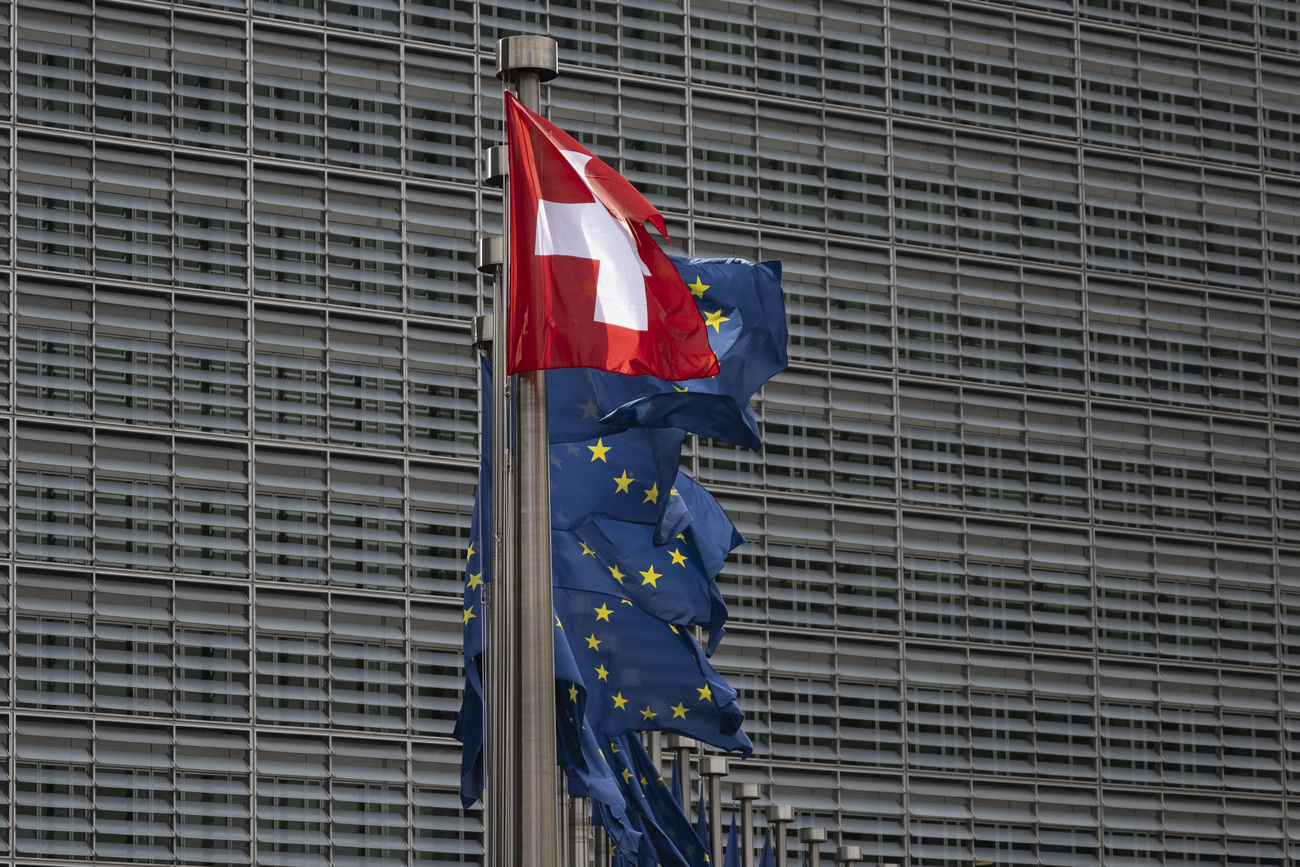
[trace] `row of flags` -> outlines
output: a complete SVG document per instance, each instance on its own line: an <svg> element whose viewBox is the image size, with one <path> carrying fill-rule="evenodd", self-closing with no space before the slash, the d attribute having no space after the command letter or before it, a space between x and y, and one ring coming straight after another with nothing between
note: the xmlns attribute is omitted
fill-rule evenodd
<svg viewBox="0 0 1300 867"><path fill-rule="evenodd" d="M728 611L714 580L729 553L744 541L714 497L679 468L684 439L694 433L757 449L761 440L749 401L762 384L786 366L787 334L779 264L683 258L666 255L643 228L647 220L664 233L661 217L630 185L567 135L507 96L512 234L509 370L547 369L557 753L572 795L591 797L595 822L604 826L627 866L704 867L708 849L636 735L645 730L677 733L746 757L752 751L736 692L708 661L723 635ZM456 734L463 744L461 797L469 807L484 788L484 590L491 579L491 408L484 406L480 479L467 557L463 620L466 686ZM483 362L480 393L490 394L493 371Z"/></svg>

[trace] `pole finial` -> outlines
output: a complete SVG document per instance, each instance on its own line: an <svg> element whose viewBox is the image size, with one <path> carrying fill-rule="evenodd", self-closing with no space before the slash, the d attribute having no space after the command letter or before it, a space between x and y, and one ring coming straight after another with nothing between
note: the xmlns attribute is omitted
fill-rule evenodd
<svg viewBox="0 0 1300 867"><path fill-rule="evenodd" d="M515 35L500 39L497 44L497 77L503 81L513 81L520 73L535 72L542 82L554 79L558 74L558 47L556 41L550 37L538 35Z"/></svg>

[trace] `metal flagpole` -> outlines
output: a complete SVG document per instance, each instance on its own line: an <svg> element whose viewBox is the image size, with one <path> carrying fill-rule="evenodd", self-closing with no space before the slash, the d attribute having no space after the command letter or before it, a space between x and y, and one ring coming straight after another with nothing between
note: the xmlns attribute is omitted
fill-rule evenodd
<svg viewBox="0 0 1300 867"><path fill-rule="evenodd" d="M486 586L485 625L485 666L484 677L486 725L483 759L485 763L484 820L485 859L488 865L504 864L513 835L505 799L509 770L506 763L495 759L509 754L506 742L506 702L498 698L510 694L508 656L514 630L509 621L514 609L504 604L508 588L514 583L513 512L509 503L511 469L508 446L510 425L508 409L509 381L505 374L506 320L505 235L481 238L478 251L478 269L495 277L494 313L475 321L476 340L488 342L493 365L492 475L491 545L492 581ZM486 180L504 187L508 165L504 145L486 150L483 173Z"/></svg>
<svg viewBox="0 0 1300 867"><path fill-rule="evenodd" d="M799 829L799 840L806 845L806 853L807 867L819 867L820 861L820 844L827 839L826 827L820 826L812 826Z"/></svg>
<svg viewBox="0 0 1300 867"><path fill-rule="evenodd" d="M775 828L773 840L776 867L787 867L788 854L787 849L787 834L786 825L793 820L793 810L791 806L780 804L771 804L767 809L767 817L769 826Z"/></svg>
<svg viewBox="0 0 1300 867"><path fill-rule="evenodd" d="M724 836L721 829L721 778L728 773L728 756L707 755L700 758L699 772L702 778L708 780L708 793L709 827L711 850L710 863L719 867L723 864L724 848Z"/></svg>
<svg viewBox="0 0 1300 867"><path fill-rule="evenodd" d="M680 735L670 734L664 739L664 748L676 751L677 762L678 784L682 792L683 804L683 813L689 818L691 810L691 787L690 752L695 743L692 739Z"/></svg>
<svg viewBox="0 0 1300 867"><path fill-rule="evenodd" d="M740 836L742 867L754 867L754 849L753 832L754 828L753 813L753 802L760 797L759 784L751 782L733 783L732 792L733 802L739 801L741 805L741 816L742 828Z"/></svg>
<svg viewBox="0 0 1300 867"><path fill-rule="evenodd" d="M575 867L588 867L590 855L590 841L592 828L590 820L590 813L591 803L589 798L583 797L571 798L569 818L569 847L571 854L571 864Z"/></svg>
<svg viewBox="0 0 1300 867"><path fill-rule="evenodd" d="M506 376L508 352L509 194L507 182L504 257L495 310L493 347L496 420L505 418L509 406L514 438L504 428L494 443L493 510L501 555L493 583L497 612L492 622L497 662L491 666L495 680L489 687L489 702L498 709L489 712L489 751L492 787L488 795L489 867L556 867L559 838L558 824L550 538L549 465L545 374L539 371L516 375L512 393ZM556 42L546 36L512 36L498 41L497 74L505 86L514 81L520 101L533 112L539 109L541 81L554 78L558 71Z"/></svg>

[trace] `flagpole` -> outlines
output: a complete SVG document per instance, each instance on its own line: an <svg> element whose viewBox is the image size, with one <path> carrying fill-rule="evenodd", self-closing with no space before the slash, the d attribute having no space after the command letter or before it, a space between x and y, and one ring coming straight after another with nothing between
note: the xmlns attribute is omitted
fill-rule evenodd
<svg viewBox="0 0 1300 867"><path fill-rule="evenodd" d="M759 784L752 782L741 782L733 784L732 795L733 803L739 801L741 805L741 811L742 829L741 833L742 857L742 867L754 867L754 846L753 833L754 829L753 812L753 802L760 797Z"/></svg>
<svg viewBox="0 0 1300 867"><path fill-rule="evenodd" d="M502 602L513 630L506 640L513 645L505 655L507 692L496 697L503 702L505 737L493 760L510 766L507 790L491 794L492 801L504 801L494 832L512 831L503 861L488 867L556 867L559 848L554 683L553 610L551 589L549 447L545 373L539 370L518 374L514 381L515 469L510 504L517 519L517 554L515 574ZM557 76L557 42L544 36L511 36L497 42L497 75L506 87L513 81L520 103L535 112L540 108L540 84ZM509 194L507 190L505 224L509 227ZM509 317L504 306L498 314L503 320ZM503 338L500 357L509 351ZM507 242L507 261L502 271L509 273ZM504 365L497 375L504 380Z"/></svg>
<svg viewBox="0 0 1300 867"><path fill-rule="evenodd" d="M787 824L793 820L793 810L791 806L782 804L771 804L767 809L767 816L769 827L775 827L774 844L776 867L787 867L788 855L787 850Z"/></svg>

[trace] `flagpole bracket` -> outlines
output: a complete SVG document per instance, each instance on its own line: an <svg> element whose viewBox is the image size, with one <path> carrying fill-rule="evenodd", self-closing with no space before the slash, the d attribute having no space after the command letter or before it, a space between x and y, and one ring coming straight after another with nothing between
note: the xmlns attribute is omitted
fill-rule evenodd
<svg viewBox="0 0 1300 867"><path fill-rule="evenodd" d="M484 182L498 188L502 187L509 172L508 149L506 145L498 145L484 149L482 161Z"/></svg>
<svg viewBox="0 0 1300 867"><path fill-rule="evenodd" d="M531 72L536 73L542 82L553 80L558 74L558 47L556 41L550 37L538 35L516 35L499 39L497 46L497 78L503 81L514 81L519 74Z"/></svg>
<svg viewBox="0 0 1300 867"><path fill-rule="evenodd" d="M480 238L477 250L477 270L489 276L495 276L497 271L505 262L505 250L504 237L500 235L493 235Z"/></svg>
<svg viewBox="0 0 1300 867"><path fill-rule="evenodd" d="M472 321L472 346L481 353L490 356L493 339L494 322L492 312L475 316Z"/></svg>

